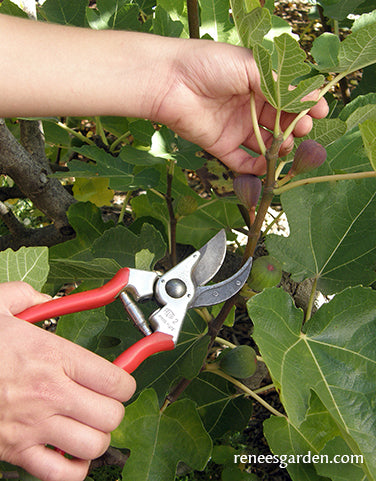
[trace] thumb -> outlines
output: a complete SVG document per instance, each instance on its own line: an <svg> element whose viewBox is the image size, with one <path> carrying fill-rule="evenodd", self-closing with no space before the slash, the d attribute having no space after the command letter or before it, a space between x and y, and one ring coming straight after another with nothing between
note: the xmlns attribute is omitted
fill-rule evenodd
<svg viewBox="0 0 376 481"><path fill-rule="evenodd" d="M10 313L10 314L15 315L27 308L51 299L51 297L36 290L30 285L25 282L18 281L17 281L0 284L0 310Z"/></svg>

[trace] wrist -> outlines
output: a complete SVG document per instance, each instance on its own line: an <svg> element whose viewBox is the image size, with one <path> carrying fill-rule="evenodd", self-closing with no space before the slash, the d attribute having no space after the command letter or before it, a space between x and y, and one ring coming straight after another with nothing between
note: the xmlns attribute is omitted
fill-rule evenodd
<svg viewBox="0 0 376 481"><path fill-rule="evenodd" d="M160 122L159 113L160 106L174 82L176 66L180 48L184 40L148 34L129 32L120 32L124 35L120 45L120 70L117 75L124 80L119 81L119 97L116 103L117 115L144 118Z"/></svg>

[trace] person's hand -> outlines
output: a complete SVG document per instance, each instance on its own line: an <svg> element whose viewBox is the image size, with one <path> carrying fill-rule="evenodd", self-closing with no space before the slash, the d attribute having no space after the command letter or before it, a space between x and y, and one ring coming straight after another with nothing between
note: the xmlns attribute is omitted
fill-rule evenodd
<svg viewBox="0 0 376 481"><path fill-rule="evenodd" d="M154 118L167 125L178 134L203 148L218 158L233 170L242 173L264 174L266 168L265 157L255 158L239 147L242 145L256 152L260 152L254 133L250 113L250 92L254 90L259 124L267 129L261 129L263 138L267 147L271 145L275 120L275 110L265 99L261 92L259 72L250 50L225 44L201 40L188 40L181 44L174 67L160 101L155 103ZM281 157L293 149L293 136L301 137L309 133L312 127L312 117L321 118L327 116L328 108L325 100L321 99L297 124L292 135L282 144L280 151ZM283 130L289 125L296 115L283 112L280 125ZM305 99L315 100L318 96L316 92Z"/></svg>
<svg viewBox="0 0 376 481"><path fill-rule="evenodd" d="M128 400L135 391L135 382L132 376L104 359L60 337L14 317L16 313L46 300L46 296L37 292L27 284L20 282L0 284L0 459L19 466L44 481L80 481L85 478L90 460L102 455L110 444L110 432L120 424L124 414L123 402ZM74 459L68 459L46 445L54 446L72 455Z"/></svg>

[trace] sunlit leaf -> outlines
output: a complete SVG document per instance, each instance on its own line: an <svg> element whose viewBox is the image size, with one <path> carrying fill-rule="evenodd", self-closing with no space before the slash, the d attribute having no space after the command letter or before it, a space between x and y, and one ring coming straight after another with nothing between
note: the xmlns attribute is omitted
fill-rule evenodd
<svg viewBox="0 0 376 481"><path fill-rule="evenodd" d="M110 205L114 195L114 191L109 188L109 179L104 177L99 177L101 178L77 179L73 187L73 191L75 198L79 201L84 202L88 201L91 202L99 207L106 205Z"/></svg>
<svg viewBox="0 0 376 481"><path fill-rule="evenodd" d="M271 16L269 10L265 8L261 8L259 2L253 4L254 5L248 5L242 0L230 0L230 4L234 20L242 45L249 48L253 48L257 44L261 43L265 34L271 29Z"/></svg>
<svg viewBox="0 0 376 481"><path fill-rule="evenodd" d="M283 34L274 39L278 60L278 67L276 71L277 76L275 79L273 75L271 54L263 47L257 44L254 48L254 53L255 59L261 74L261 87L269 103L279 110L284 110L290 112L299 112L315 104L315 102L309 101L302 101L302 98L315 89L321 87L324 78L320 75L300 81L294 89L290 89L296 78L307 75L310 71L310 67L305 62L306 56L304 52L299 46L298 42L289 34Z"/></svg>
<svg viewBox="0 0 376 481"><path fill-rule="evenodd" d="M65 25L84 26L85 22L86 8L89 2L88 0L78 0L73 3L69 0L46 0L40 8L42 14L49 22L62 24Z"/></svg>
<svg viewBox="0 0 376 481"><path fill-rule="evenodd" d="M47 247L21 247L19 250L15 251L8 249L0 253L0 282L21 281L27 282L37 290L41 290L46 281L49 272L48 255L48 251Z"/></svg>

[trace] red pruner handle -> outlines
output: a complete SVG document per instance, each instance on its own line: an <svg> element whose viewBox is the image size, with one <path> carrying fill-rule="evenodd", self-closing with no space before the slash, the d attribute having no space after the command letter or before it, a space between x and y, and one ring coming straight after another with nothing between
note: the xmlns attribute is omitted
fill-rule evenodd
<svg viewBox="0 0 376 481"><path fill-rule="evenodd" d="M157 331L143 338L126 350L119 356L115 359L113 363L129 373L131 373L146 359L150 356L158 352L171 350L175 348L175 344L171 335Z"/></svg>
<svg viewBox="0 0 376 481"><path fill-rule="evenodd" d="M19 318L29 322L34 323L62 315L88 310L100 307L109 304L115 300L119 294L128 283L129 275L129 268L121 268L111 280L101 287L87 291L74 294L51 300L44 303L33 306L16 315Z"/></svg>

